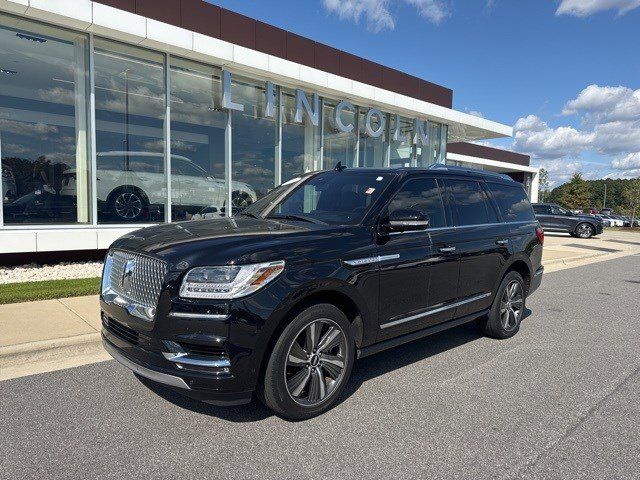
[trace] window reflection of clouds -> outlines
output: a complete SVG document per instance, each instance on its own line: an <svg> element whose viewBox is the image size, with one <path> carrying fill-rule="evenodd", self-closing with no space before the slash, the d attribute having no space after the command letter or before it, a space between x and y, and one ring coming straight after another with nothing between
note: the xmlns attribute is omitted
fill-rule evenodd
<svg viewBox="0 0 640 480"><path fill-rule="evenodd" d="M177 221L191 219L205 208L214 213L221 214L227 198L227 191L224 181L224 132L226 121L226 113L219 109L220 101L220 69L172 57L170 76L172 178L172 220Z"/></svg>
<svg viewBox="0 0 640 480"><path fill-rule="evenodd" d="M95 63L96 133L98 181L98 223L131 223L163 221L167 192L164 170L165 75L163 55L139 48L101 39L95 39ZM118 205L128 201L135 202L135 209L125 215ZM111 169L111 157L122 158L121 169Z"/></svg>
<svg viewBox="0 0 640 480"><path fill-rule="evenodd" d="M4 224L51 223L85 223L89 221L88 170L88 113L86 101L87 91L87 50L88 36L11 17L0 16L0 56L5 70L0 77L0 130L2 145L2 169L11 179L9 195L3 196ZM38 37L37 43L24 36Z"/></svg>
<svg viewBox="0 0 640 480"><path fill-rule="evenodd" d="M246 183L254 189L259 199L275 187L275 166L276 124L275 119L264 118L266 99L266 93L264 83L255 83L240 77L234 77L231 88L233 101L244 105L244 112L234 111L232 115L232 162L233 180Z"/></svg>
<svg viewBox="0 0 640 480"><path fill-rule="evenodd" d="M323 113L324 129L324 168L333 168L338 162L342 162L343 166L351 167L355 166L357 133L355 128L350 132L343 132L338 129L334 117L335 105L326 102ZM345 109L341 113L343 123L346 125L351 124L356 125L356 113Z"/></svg>

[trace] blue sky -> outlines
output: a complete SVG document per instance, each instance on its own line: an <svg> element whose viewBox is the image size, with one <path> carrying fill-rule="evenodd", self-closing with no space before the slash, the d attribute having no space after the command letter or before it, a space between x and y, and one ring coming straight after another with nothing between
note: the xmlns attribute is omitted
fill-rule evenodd
<svg viewBox="0 0 640 480"><path fill-rule="evenodd" d="M454 89L454 108L515 126L516 138L492 143L531 154L535 164L546 167L556 185L566 181L574 171L581 171L587 178L640 177L640 62L637 57L640 46L640 0L265 0L214 0L218 5Z"/></svg>

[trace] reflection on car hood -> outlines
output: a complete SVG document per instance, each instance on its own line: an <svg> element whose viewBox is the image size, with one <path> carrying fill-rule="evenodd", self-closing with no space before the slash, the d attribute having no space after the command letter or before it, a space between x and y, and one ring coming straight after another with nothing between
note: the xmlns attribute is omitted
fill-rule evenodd
<svg viewBox="0 0 640 480"><path fill-rule="evenodd" d="M150 227L135 231L120 238L114 243L113 247L153 253L162 256L165 251L188 244L216 240L232 240L237 241L239 237L262 237L268 235L282 235L309 231L311 227L317 229L318 225L302 225L262 219L255 219L248 217L236 217L207 220L196 220Z"/></svg>

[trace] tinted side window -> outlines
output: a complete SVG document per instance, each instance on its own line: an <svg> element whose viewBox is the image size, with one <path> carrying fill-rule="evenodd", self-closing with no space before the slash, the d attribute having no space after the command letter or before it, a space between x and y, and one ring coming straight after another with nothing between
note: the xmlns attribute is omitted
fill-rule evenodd
<svg viewBox="0 0 640 480"><path fill-rule="evenodd" d="M525 191L521 186L515 185L514 186L495 183L487 183L487 184L498 207L505 222L526 221L535 219L531 206Z"/></svg>
<svg viewBox="0 0 640 480"><path fill-rule="evenodd" d="M441 192L435 179L433 178L418 178L416 179L408 180L399 190L389 204L389 213L399 209L414 209L422 211L428 214L429 218L429 228L437 228L446 226L445 213Z"/></svg>
<svg viewBox="0 0 640 480"><path fill-rule="evenodd" d="M457 213L457 225L461 226L468 225L475 225L495 222L495 214L492 210L485 193L477 181L469 180L447 180L447 186L450 196L450 201L454 209Z"/></svg>
<svg viewBox="0 0 640 480"><path fill-rule="evenodd" d="M537 214L541 214L542 215L550 213L550 209L547 207L543 205L533 205L534 212Z"/></svg>

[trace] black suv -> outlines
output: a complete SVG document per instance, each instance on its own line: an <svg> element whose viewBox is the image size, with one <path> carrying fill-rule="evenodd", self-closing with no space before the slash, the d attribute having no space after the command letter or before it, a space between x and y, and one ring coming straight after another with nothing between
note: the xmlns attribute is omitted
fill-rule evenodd
<svg viewBox="0 0 640 480"><path fill-rule="evenodd" d="M110 354L138 375L172 387L189 396L214 404L248 403L254 392L270 408L285 418L302 419L322 413L336 403L349 378L355 359L475 320L486 334L496 338L509 338L518 331L525 309L525 299L541 284L543 235L522 185L500 175L440 166L428 169L375 169L316 172L283 184L233 218L185 222L146 228L122 237L111 246L105 262L101 299L104 346Z"/></svg>
<svg viewBox="0 0 640 480"><path fill-rule="evenodd" d="M587 239L603 233L603 223L601 219L594 216L581 214L576 214L556 204L537 203L533 205L535 215L544 230L570 233L572 236Z"/></svg>

